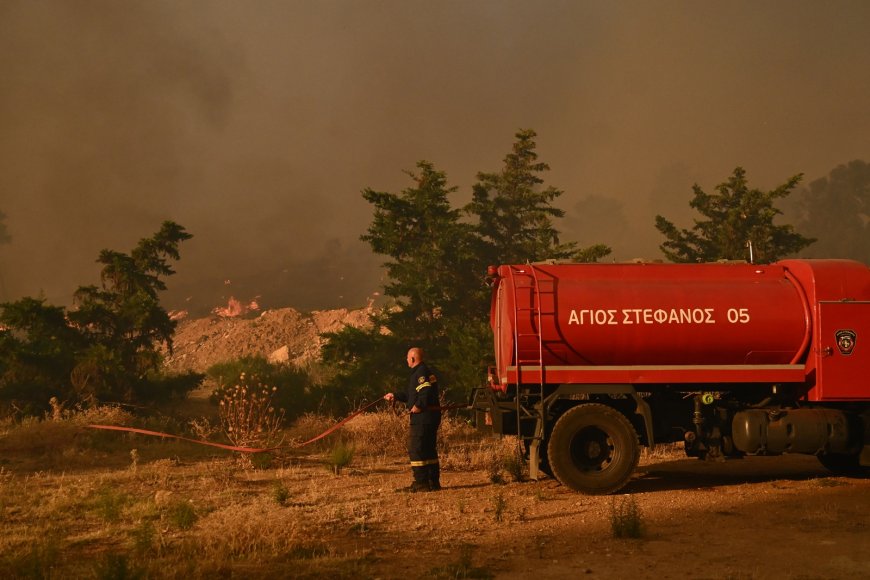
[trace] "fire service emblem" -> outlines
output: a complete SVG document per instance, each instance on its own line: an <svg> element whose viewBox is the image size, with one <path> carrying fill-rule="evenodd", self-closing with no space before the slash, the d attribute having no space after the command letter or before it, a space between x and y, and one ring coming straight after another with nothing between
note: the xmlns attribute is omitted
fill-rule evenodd
<svg viewBox="0 0 870 580"><path fill-rule="evenodd" d="M836 332L837 346L842 355L850 355L855 347L856 341L856 333L851 330L840 330Z"/></svg>

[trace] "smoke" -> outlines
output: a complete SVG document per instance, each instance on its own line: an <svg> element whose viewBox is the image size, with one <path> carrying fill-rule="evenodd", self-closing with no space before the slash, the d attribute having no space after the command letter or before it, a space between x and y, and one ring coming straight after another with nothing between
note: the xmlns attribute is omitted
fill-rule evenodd
<svg viewBox="0 0 870 580"><path fill-rule="evenodd" d="M0 245L0 301L41 294L54 303L67 303L76 286L97 281L96 255L103 248L127 250L169 218L181 223L196 237L185 244L166 298L171 307L208 311L233 295L244 301L260 295L263 308L289 304L304 308L362 304L380 282L379 262L359 240L372 214L358 192L367 187L394 192L410 184L403 172L420 159L431 160L459 189L457 205L467 200L476 172L497 170L518 128L536 129L541 158L553 167L546 181L564 190L562 239L613 245L616 259L660 256L653 218L658 213L686 226L693 182L709 190L739 165L747 168L753 187L770 188L801 171L813 180L848 160L870 158L866 96L870 91L870 38L864 28L870 9L865 2L608 3L580 2L266 1L42 1L9 0L0 4L0 206L12 242Z"/></svg>

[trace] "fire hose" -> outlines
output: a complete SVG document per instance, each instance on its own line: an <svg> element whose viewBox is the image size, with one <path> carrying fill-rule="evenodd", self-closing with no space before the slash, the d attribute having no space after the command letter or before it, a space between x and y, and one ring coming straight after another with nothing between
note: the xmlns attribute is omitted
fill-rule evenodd
<svg viewBox="0 0 870 580"><path fill-rule="evenodd" d="M214 447L227 450L253 454L273 451L285 448L301 448L326 437L383 400L378 399L363 406L323 432L308 440L301 443L290 445L283 445L266 448L256 448L223 444L199 439L195 439L173 434L137 428L108 425L89 424L85 427L92 429L127 432L180 440L192 443ZM437 407L437 410L444 411L468 407L466 404L456 404Z"/></svg>

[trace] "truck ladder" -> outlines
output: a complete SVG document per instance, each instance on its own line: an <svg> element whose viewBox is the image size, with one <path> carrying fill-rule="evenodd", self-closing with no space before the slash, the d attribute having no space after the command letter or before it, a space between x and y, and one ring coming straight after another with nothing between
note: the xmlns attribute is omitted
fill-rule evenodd
<svg viewBox="0 0 870 580"><path fill-rule="evenodd" d="M546 415L543 408L546 379L546 370L543 360L544 341L542 334L543 316L555 316L555 300L551 301L553 310L543 311L541 295L546 294L556 295L552 280L550 290L542 290L537 268L529 262L525 267L529 271L509 268L514 307L514 359L517 370L516 416L517 420L517 434L520 440L529 441L530 477L537 479L539 448L544 436ZM536 393L524 392L524 382L522 376L524 366L538 367ZM519 346L520 338L532 338L536 343L536 358L521 359ZM520 312L528 312L530 332L519 332ZM520 306L517 289L524 290L528 289L530 306ZM534 435L529 436L523 434L522 424L529 421L535 421ZM518 287L516 273L528 278L529 286ZM534 394L535 401L532 405L528 404Z"/></svg>

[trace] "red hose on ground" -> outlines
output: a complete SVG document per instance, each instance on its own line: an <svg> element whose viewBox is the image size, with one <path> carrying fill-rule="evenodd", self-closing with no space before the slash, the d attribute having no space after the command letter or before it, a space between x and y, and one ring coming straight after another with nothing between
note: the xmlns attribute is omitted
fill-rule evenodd
<svg viewBox="0 0 870 580"><path fill-rule="evenodd" d="M86 425L87 428L102 430L108 430L135 433L166 438L171 438L208 446L245 453L260 453L272 451L284 448L300 448L326 437L356 417L383 400L377 399L354 412L322 433L306 441L296 445L285 445L268 448L254 448L228 445L190 438L166 433L135 428L106 425ZM468 406L466 405L450 405L438 408L443 411Z"/></svg>

